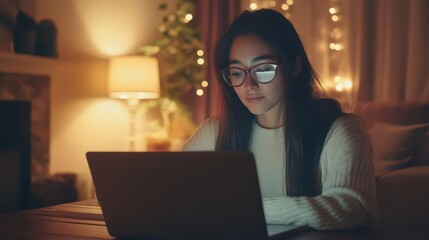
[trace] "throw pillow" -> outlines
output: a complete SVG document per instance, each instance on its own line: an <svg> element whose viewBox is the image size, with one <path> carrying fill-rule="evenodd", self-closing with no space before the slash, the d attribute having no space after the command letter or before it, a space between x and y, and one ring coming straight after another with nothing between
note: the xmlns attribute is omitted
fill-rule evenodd
<svg viewBox="0 0 429 240"><path fill-rule="evenodd" d="M374 163L375 177L377 177L388 172L402 168L407 167L415 155L425 134L429 128L429 124L402 125L398 125L383 123L375 125L372 129L369 130L369 134L372 142L374 153Z"/></svg>
<svg viewBox="0 0 429 240"><path fill-rule="evenodd" d="M416 157L416 164L419 165L429 165L429 129L424 136L423 138L417 154Z"/></svg>

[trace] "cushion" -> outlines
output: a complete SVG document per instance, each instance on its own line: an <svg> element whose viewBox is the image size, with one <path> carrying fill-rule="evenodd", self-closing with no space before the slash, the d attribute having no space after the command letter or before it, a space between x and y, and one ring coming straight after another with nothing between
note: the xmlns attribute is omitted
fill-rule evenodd
<svg viewBox="0 0 429 240"><path fill-rule="evenodd" d="M391 102L374 102L360 103L355 106L353 110L355 114L363 118L367 125L367 126L371 127L379 123L386 123L402 125L407 125L425 123L429 122L429 101L413 101Z"/></svg>
<svg viewBox="0 0 429 240"><path fill-rule="evenodd" d="M423 138L423 139L417 154L416 157L416 165L429 165L429 132L428 130Z"/></svg>
<svg viewBox="0 0 429 240"><path fill-rule="evenodd" d="M429 123L409 125L398 125L384 123L376 124L373 128L368 131L372 142L374 153L374 164L375 176L378 177L388 172L409 166L415 155L416 155L424 137L429 128Z"/></svg>
<svg viewBox="0 0 429 240"><path fill-rule="evenodd" d="M400 225L411 225L415 226L420 224L429 223L429 166L421 166L417 167L412 167L392 172L379 177L376 182L377 186L377 195L379 211L379 219L382 223Z"/></svg>

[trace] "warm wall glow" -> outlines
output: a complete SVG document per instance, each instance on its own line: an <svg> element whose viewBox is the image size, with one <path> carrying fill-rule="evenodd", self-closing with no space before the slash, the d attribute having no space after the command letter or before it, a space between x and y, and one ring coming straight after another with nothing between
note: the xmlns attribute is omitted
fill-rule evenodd
<svg viewBox="0 0 429 240"><path fill-rule="evenodd" d="M121 1L107 1L109 2L90 0L72 0L79 16L78 20L85 28L87 33L95 48L101 53L108 56L115 56L124 54L135 51L136 47L141 39L142 34L146 31L146 33L150 30L141 25L148 21L145 18L145 13L136 6L142 5L137 0L129 1L126 5Z"/></svg>
<svg viewBox="0 0 429 240"><path fill-rule="evenodd" d="M125 56L111 59L109 66L109 92L111 97L125 99L139 99L158 98L160 94L160 85L158 65L157 59L152 57L138 56Z"/></svg>
<svg viewBox="0 0 429 240"><path fill-rule="evenodd" d="M87 31L95 47L101 52L111 56L123 54L131 49L136 43L137 39L137 31L139 31L138 22L134 21L126 15L130 14L126 11L115 11L115 17L112 18L111 11L97 11L93 8L97 6L93 5L86 5L87 9L80 9L81 16L86 25Z"/></svg>

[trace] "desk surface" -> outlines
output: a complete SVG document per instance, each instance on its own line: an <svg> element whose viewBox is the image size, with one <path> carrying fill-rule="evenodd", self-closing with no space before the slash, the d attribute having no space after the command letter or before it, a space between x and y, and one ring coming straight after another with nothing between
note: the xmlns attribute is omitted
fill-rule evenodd
<svg viewBox="0 0 429 240"><path fill-rule="evenodd" d="M55 240L60 239L64 240L75 239L115 239L108 234L102 214L101 210L96 200L85 201L63 204L54 206L11 213L0 214L0 239L40 239ZM306 231L294 233L286 239L297 240L331 240L340 239L344 240L365 239L387 239L391 240L398 239L410 239L412 240L429 239L429 226L405 226L388 227L373 229L362 228L353 230L324 232L318 231Z"/></svg>

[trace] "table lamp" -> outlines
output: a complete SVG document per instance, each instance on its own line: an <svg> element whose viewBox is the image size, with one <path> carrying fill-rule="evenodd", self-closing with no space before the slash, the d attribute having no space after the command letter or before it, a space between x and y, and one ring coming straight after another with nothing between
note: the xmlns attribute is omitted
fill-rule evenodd
<svg viewBox="0 0 429 240"><path fill-rule="evenodd" d="M153 57L141 56L122 56L111 59L109 63L108 86L110 97L127 100L128 107L130 111L130 150L135 151L135 116L136 110L141 99L155 99L160 97L160 83L158 65L157 59Z"/></svg>

